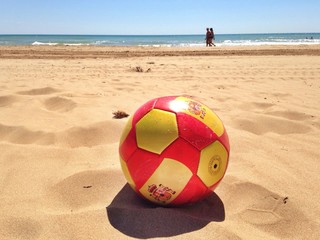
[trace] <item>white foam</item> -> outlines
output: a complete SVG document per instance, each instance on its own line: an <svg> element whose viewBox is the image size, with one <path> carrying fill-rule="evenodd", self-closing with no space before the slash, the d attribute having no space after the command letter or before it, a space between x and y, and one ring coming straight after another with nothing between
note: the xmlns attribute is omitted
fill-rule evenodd
<svg viewBox="0 0 320 240"><path fill-rule="evenodd" d="M153 47L157 48L162 47L205 47L205 42L200 41L196 40L194 41L190 40L184 41L165 41L162 43L155 41L151 41L147 43L136 42L134 41L128 43L124 40L120 41L116 40L102 39L104 40L94 40L90 42L77 42L67 41L58 43L56 42L46 42L36 41L31 44L34 45L44 45L53 46L57 45L74 46L90 45L107 46L127 46L125 45L132 46ZM312 39L308 38L304 39L276 38L272 36L261 39L229 39L223 40L215 39L218 41L215 41L216 46L251 46L274 45L313 45L320 44L320 39Z"/></svg>
<svg viewBox="0 0 320 240"><path fill-rule="evenodd" d="M54 46L58 45L71 46L76 46L89 45L91 44L75 43L60 43L46 42L42 42L36 41L32 43L32 45L37 46L43 45L44 46Z"/></svg>
<svg viewBox="0 0 320 240"><path fill-rule="evenodd" d="M54 43L50 42L46 43L36 41L31 44L33 45L47 45L51 46L58 45L58 43Z"/></svg>
<svg viewBox="0 0 320 240"><path fill-rule="evenodd" d="M67 46L86 46L91 44L74 43L65 43L62 45Z"/></svg>
<svg viewBox="0 0 320 240"><path fill-rule="evenodd" d="M290 39L272 39L269 41L260 41L254 40L256 41L248 40L237 40L231 41L233 40L226 40L221 43L216 43L217 46L253 46L272 45L313 45L320 44L320 40L318 39L300 39L296 40Z"/></svg>

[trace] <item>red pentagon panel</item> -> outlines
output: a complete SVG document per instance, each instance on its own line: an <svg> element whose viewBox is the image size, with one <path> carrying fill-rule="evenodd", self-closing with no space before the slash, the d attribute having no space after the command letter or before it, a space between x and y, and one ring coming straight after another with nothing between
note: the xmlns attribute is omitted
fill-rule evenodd
<svg viewBox="0 0 320 240"><path fill-rule="evenodd" d="M198 173L197 172L200 156L200 151L182 138L178 138L172 143L162 152L161 157L164 158L168 158L176 160L182 163L188 167L192 172L194 174Z"/></svg>
<svg viewBox="0 0 320 240"><path fill-rule="evenodd" d="M150 111L154 108L154 106L158 99L153 99L147 102L137 109L133 117L132 124L133 127L135 127L136 123Z"/></svg>
<svg viewBox="0 0 320 240"><path fill-rule="evenodd" d="M154 108L167 111L170 112L176 112L174 111L170 108L170 102L176 99L178 97L174 96L166 96L168 97L163 97L158 99L154 106Z"/></svg>
<svg viewBox="0 0 320 240"><path fill-rule="evenodd" d="M160 164L162 160L159 156L160 155L140 149L137 149L130 158L127 162L127 166L128 168L132 178L136 185L136 189L140 189L143 185L150 177Z"/></svg>
<svg viewBox="0 0 320 240"><path fill-rule="evenodd" d="M207 196L208 189L205 185L199 178L198 176L194 175L193 175L186 186L176 199L175 198L173 202L170 203L173 205L180 205L184 203L191 203L196 202Z"/></svg>
<svg viewBox="0 0 320 240"><path fill-rule="evenodd" d="M227 170L229 164L230 154L230 145L228 135L226 131L226 129L221 137L220 135L219 141L225 148L228 154L227 164L225 170L225 171L222 177L217 184L219 184L219 183L222 179L223 177L224 179L224 176ZM214 190L213 188L212 192Z"/></svg>
<svg viewBox="0 0 320 240"><path fill-rule="evenodd" d="M218 136L207 126L203 123L197 119L187 114L183 113L177 113L177 119L179 130L179 136L183 138L191 144L200 150L201 150L213 142L218 139Z"/></svg>
<svg viewBox="0 0 320 240"><path fill-rule="evenodd" d="M119 153L122 159L127 162L128 160L134 152L135 152L138 147L137 148L136 135L135 128L132 128L126 138L123 142L119 147Z"/></svg>
<svg viewBox="0 0 320 240"><path fill-rule="evenodd" d="M225 129L224 132L222 136L220 136L219 141L226 149L229 155L230 150L230 147L228 135Z"/></svg>

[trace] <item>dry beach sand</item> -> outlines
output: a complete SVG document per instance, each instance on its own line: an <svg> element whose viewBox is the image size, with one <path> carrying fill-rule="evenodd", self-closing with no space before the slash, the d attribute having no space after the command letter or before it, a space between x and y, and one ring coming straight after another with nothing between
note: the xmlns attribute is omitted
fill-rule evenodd
<svg viewBox="0 0 320 240"><path fill-rule="evenodd" d="M129 239L133 238L202 239L319 239L320 235L320 76L320 46L277 46L230 48L171 48L56 46L46 47L0 47L0 239ZM148 100L160 96L181 94L193 96L213 109L223 121L229 134L231 149L230 164L224 179L213 195L199 204L182 208L158 208L141 201L129 188L122 174L118 157L118 144L120 135L127 119L114 119L112 113L121 110L131 115L142 104Z"/></svg>

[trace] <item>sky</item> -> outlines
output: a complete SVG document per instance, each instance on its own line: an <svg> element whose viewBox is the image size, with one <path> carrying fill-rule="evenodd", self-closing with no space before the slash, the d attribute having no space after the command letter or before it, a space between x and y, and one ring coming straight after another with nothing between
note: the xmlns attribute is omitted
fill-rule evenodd
<svg viewBox="0 0 320 240"><path fill-rule="evenodd" d="M214 0L0 0L0 34L105 34L138 35L143 34L147 35L162 34L203 34L206 27L213 27L216 33L226 34L239 33L280 33L303 32L320 32L320 0Z"/></svg>

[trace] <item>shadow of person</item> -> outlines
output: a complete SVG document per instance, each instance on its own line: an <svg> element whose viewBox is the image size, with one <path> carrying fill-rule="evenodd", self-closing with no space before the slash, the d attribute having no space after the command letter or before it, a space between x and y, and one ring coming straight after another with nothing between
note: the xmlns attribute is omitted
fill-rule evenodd
<svg viewBox="0 0 320 240"><path fill-rule="evenodd" d="M107 215L112 226L128 236L142 239L160 237L166 237L173 236L201 229L209 223L213 221L219 222L224 221L225 217L224 205L219 197L214 193L204 200L195 204L181 207L163 207L157 206L137 196L137 195L128 184L126 184L107 208Z"/></svg>

